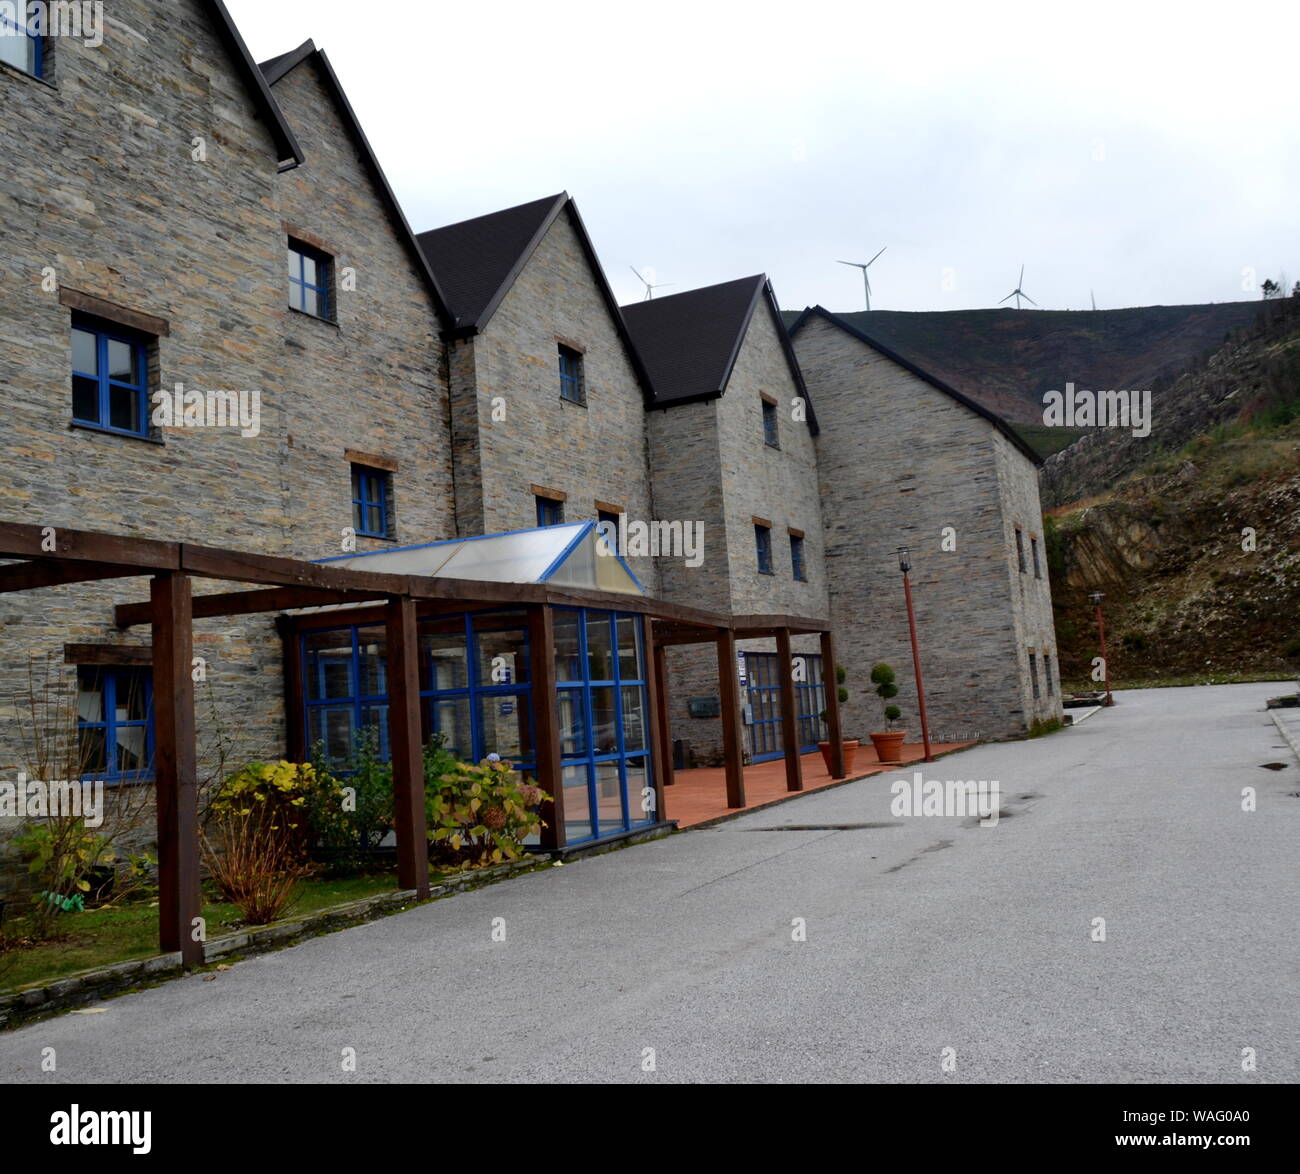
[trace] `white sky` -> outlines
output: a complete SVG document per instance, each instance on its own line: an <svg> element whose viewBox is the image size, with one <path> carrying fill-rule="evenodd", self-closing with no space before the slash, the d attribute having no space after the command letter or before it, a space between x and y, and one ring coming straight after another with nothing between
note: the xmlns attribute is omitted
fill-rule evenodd
<svg viewBox="0 0 1300 1174"><path fill-rule="evenodd" d="M637 301L644 291L628 266L651 269L663 295L760 271L770 274L782 306L862 309L861 276L835 259L864 261L889 246L871 270L874 309L928 310L991 306L1012 289L1024 262L1024 290L1046 309L1087 308L1091 288L1099 307L1247 300L1242 271L1300 280L1300 101L1296 63L1300 3L1025 3L897 4L712 0L423 2L419 0L228 0L228 6L258 61L311 39L326 51L416 232L567 189L575 197L618 298Z"/></svg>

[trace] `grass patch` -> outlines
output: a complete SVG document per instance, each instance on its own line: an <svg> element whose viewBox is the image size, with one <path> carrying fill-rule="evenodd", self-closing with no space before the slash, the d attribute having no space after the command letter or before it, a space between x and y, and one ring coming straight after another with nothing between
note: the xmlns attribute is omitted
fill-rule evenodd
<svg viewBox="0 0 1300 1174"><path fill-rule="evenodd" d="M36 982L51 981L80 970L158 955L158 910L156 904L136 903L67 915L61 924L68 934L64 940L49 942L28 948L14 948L0 955L0 991ZM304 882L284 919L291 920L339 904L397 890L396 874L336 879L314 879ZM201 912L207 923L209 939L234 931L240 915L237 908L229 903L205 900ZM4 930L8 938L22 937L26 918L6 918Z"/></svg>
<svg viewBox="0 0 1300 1174"><path fill-rule="evenodd" d="M1177 674L1161 677L1113 679L1111 683L1112 690L1182 687L1278 681L1295 681L1296 672L1268 670L1242 671L1218 671ZM1093 692L1104 690L1104 686L1090 680L1063 681L1062 693Z"/></svg>
<svg viewBox="0 0 1300 1174"><path fill-rule="evenodd" d="M1028 733L1025 735L1026 739L1038 738L1058 731L1065 727L1061 719L1054 717L1049 719L1036 719L1031 723Z"/></svg>

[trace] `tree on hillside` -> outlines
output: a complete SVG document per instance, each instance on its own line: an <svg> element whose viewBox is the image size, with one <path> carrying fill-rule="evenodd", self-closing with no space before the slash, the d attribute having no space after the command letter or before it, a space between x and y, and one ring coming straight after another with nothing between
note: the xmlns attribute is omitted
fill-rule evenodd
<svg viewBox="0 0 1300 1174"><path fill-rule="evenodd" d="M1262 296L1265 300L1274 298L1280 295L1281 291L1281 286L1276 282L1271 279L1265 279L1261 287Z"/></svg>

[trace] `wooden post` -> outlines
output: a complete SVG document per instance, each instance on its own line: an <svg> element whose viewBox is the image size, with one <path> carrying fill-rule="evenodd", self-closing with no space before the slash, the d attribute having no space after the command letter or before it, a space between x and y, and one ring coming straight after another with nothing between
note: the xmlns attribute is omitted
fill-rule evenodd
<svg viewBox="0 0 1300 1174"><path fill-rule="evenodd" d="M548 850L556 850L565 846L563 777L561 765L556 684L553 611L545 604L528 605L531 694L535 727L537 783L554 800L543 808L543 820L548 825L541 830L541 846Z"/></svg>
<svg viewBox="0 0 1300 1174"><path fill-rule="evenodd" d="M798 727L793 676L793 663L790 632L788 628L778 628L776 633L780 707L787 790L794 792L803 790Z"/></svg>
<svg viewBox="0 0 1300 1174"><path fill-rule="evenodd" d="M415 890L421 899L430 895L422 747L422 726L420 709L418 632L415 600L408 597L393 597L386 604L386 662L389 698L389 738L391 747L399 887Z"/></svg>
<svg viewBox="0 0 1300 1174"><path fill-rule="evenodd" d="M183 963L191 965L202 963L204 949L195 925L201 910L197 808L194 690L192 671L192 597L190 576L177 572L164 572L151 579L153 691L157 835L159 855L159 941L163 953L181 952Z"/></svg>
<svg viewBox="0 0 1300 1174"><path fill-rule="evenodd" d="M846 777L844 761L840 711L838 694L839 686L834 644L832 633L828 630L820 633L820 643L822 663L823 688L826 712L827 735L830 745L832 778L839 779Z"/></svg>
<svg viewBox="0 0 1300 1174"><path fill-rule="evenodd" d="M664 789L667 771L671 771L671 762L665 764L663 751L665 739L661 727L667 718L660 692L659 662L653 646L653 624L638 617L634 622L641 627L643 634L644 678L646 682L646 718L648 722L646 741L647 750L651 757L651 775L655 798L654 818L657 822L666 819ZM633 796L629 793L628 800L630 805L633 801Z"/></svg>
<svg viewBox="0 0 1300 1174"><path fill-rule="evenodd" d="M743 772L743 726L741 718L737 663L734 633L731 629L720 629L716 637L716 644L718 668L727 798L728 808L745 808L745 796Z"/></svg>
<svg viewBox="0 0 1300 1174"><path fill-rule="evenodd" d="M655 683L655 696L657 715L657 741L656 746L662 766L662 777L664 786L674 785L675 777L672 735L667 681L666 650L662 645L653 644L653 676ZM647 624L647 631L653 626Z"/></svg>

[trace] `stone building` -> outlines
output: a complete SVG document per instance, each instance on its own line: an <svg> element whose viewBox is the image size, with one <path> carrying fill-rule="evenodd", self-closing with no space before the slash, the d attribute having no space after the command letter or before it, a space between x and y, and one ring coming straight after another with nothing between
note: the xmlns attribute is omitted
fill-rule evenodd
<svg viewBox="0 0 1300 1174"><path fill-rule="evenodd" d="M837 655L851 674L844 717L846 734L862 737L885 726L868 677L874 663L887 662L897 670L902 723L916 735L918 711L898 552L908 547L929 717L934 741L998 738L1021 734L1035 720L1061 716L1059 674L1036 472L1041 460L1015 432L990 411L819 306L805 311L791 327L796 353L824 423L818 442L818 473L824 521L831 614L838 637Z"/></svg>
<svg viewBox="0 0 1300 1174"><path fill-rule="evenodd" d="M908 694L893 548L912 548L935 731L1003 737L1060 708L1034 468L1023 445L997 418L818 309L804 314L790 342L769 281L759 275L619 308L572 198L563 193L414 236L325 54L311 43L256 66L220 0L114 0L101 46L66 38L4 38L1 47L0 191L10 228L0 240L0 387L7 427L0 432L0 522L201 544L301 560L378 557L447 540L600 520L650 597L725 616L833 618L851 683L850 734L875 725L863 693L871 663L894 662ZM324 747L342 756L363 724L384 725L383 628L359 612L349 618L246 615L196 621L196 649L203 661L198 715L210 771ZM149 781L152 748L148 628L115 623L116 608L148 599L148 579L129 574L24 591L26 568L0 567L0 778L32 768L32 676L77 700L81 766L115 785ZM671 737L688 761L713 764L722 755L715 653L669 648ZM741 640L736 664L751 759L781 754L777 659L771 641ZM819 740L824 692L816 637L796 637L800 746ZM484 752L485 722L462 715L484 700L471 688L433 686L429 711L446 712L463 753ZM602 789L610 767L591 758L587 835L628 798ZM484 625L463 616L465 639L524 644L524 621L513 611ZM501 701L493 721L528 742L521 702ZM618 777L647 776L648 746L621 753ZM0 825L0 880L15 862ZM943 526L954 527L956 551L939 547Z"/></svg>

